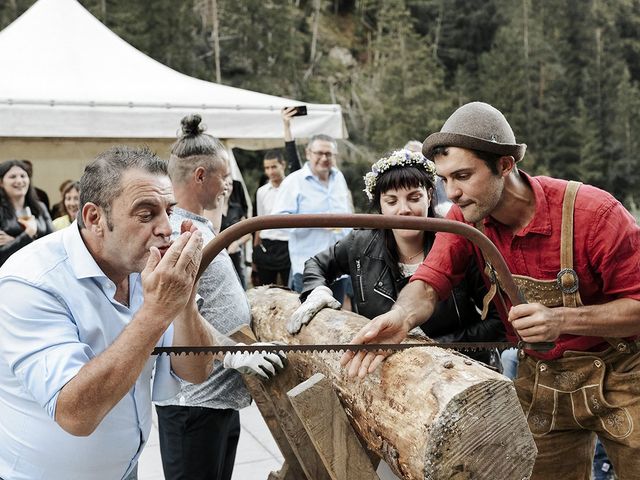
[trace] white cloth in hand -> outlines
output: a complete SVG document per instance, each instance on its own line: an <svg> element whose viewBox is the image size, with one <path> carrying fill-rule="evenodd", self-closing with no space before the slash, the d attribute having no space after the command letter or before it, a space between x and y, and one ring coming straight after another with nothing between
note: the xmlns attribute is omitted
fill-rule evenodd
<svg viewBox="0 0 640 480"><path fill-rule="evenodd" d="M253 353L239 353L228 353L224 358L223 364L224 368L233 368L241 373L258 375L263 378L268 379L274 376L285 367L283 361L287 359L283 352L273 353L261 352ZM273 346L273 343L265 343L259 342L252 345L264 345ZM237 343L238 346L246 345L243 343Z"/></svg>
<svg viewBox="0 0 640 480"><path fill-rule="evenodd" d="M303 325L308 324L315 315L321 310L326 307L337 309L341 309L341 303L334 298L330 289L326 286L318 286L308 296L305 302L301 304L298 308L292 315L287 325L287 329L290 334L295 334L299 332Z"/></svg>

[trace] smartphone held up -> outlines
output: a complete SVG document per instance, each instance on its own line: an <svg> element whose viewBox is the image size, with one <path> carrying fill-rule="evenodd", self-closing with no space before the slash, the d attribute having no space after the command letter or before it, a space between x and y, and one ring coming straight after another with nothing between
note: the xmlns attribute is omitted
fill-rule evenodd
<svg viewBox="0 0 640 480"><path fill-rule="evenodd" d="M301 106L291 107L288 108L295 108L295 111L293 115L291 116L306 116L307 114L307 107L304 105Z"/></svg>

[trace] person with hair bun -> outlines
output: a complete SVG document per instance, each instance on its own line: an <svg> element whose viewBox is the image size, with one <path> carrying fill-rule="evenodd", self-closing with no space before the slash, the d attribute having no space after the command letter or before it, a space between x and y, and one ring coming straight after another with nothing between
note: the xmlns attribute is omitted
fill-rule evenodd
<svg viewBox="0 0 640 480"><path fill-rule="evenodd" d="M8 257L34 240L53 231L50 215L45 205L38 200L35 191L28 174L28 166L21 160L8 160L0 164L0 266L6 261Z"/></svg>
<svg viewBox="0 0 640 480"><path fill-rule="evenodd" d="M296 333L324 307L340 308L327 287L334 279L349 273L354 289L353 310L370 319L388 311L393 305L400 291L407 283L433 245L435 233L418 230L385 230L357 229L333 245L305 262L301 300L302 304L292 316L287 326L290 333ZM402 149L384 156L376 162L364 178L365 190L373 210L382 215L399 215L425 217L434 217L432 201L435 178L435 166L420 153ZM503 340L506 333L494 307L487 310L487 318L483 321L479 312L483 307L483 299L487 291L476 266L471 264L462 282L447 299L440 301L434 315L421 327L425 334L440 342L468 341L474 342ZM497 356L488 351L471 355L477 360L498 365Z"/></svg>
<svg viewBox="0 0 640 480"><path fill-rule="evenodd" d="M180 391L175 397L155 404L158 417L160 447L165 479L185 478L192 480L229 480L232 474L240 432L239 409L249 406L251 398L237 370L268 378L284 365L276 354L227 355L222 364L216 362L213 371L206 381L200 384L182 382ZM224 147L218 139L206 133L200 115L194 114L181 119L182 131L172 148L168 167L177 203L170 218L174 236L178 234L181 222L188 220L201 232L205 244L216 236L213 223L204 216L205 210L215 210L220 206L227 188L226 180L229 176L229 161ZM247 298L227 250L223 250L203 272L196 290L200 298L199 313L217 330L225 335L241 326L251 324L251 315Z"/></svg>

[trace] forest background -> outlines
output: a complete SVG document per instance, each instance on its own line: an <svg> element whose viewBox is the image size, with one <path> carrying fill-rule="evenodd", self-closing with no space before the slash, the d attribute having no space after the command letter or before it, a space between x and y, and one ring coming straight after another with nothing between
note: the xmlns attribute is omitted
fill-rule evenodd
<svg viewBox="0 0 640 480"><path fill-rule="evenodd" d="M81 4L126 41L153 58L185 74L246 89L318 103L340 103L350 138L342 144L340 166L350 184L358 211L366 210L366 200L362 190L362 176L381 153L402 146L410 139L421 140L438 129L457 106L472 100L487 101L505 113L519 141L529 145L522 167L527 172L583 181L610 191L636 214L640 204L638 156L640 141L640 0L80 0ZM262 171L260 152L235 151L249 190L253 195ZM0 5L0 29L5 27L33 4L34 0L1 0Z"/></svg>

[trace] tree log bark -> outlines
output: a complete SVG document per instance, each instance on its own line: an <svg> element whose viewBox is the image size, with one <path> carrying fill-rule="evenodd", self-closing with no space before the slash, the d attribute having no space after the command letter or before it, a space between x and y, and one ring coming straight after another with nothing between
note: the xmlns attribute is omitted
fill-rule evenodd
<svg viewBox="0 0 640 480"><path fill-rule="evenodd" d="M377 371L362 380L350 380L338 362L342 353L328 352L289 355L289 360L302 381L317 373L322 373L331 381L352 424L364 444L387 462L398 476L408 479L450 480L454 479L493 480L497 478L522 480L530 477L537 451L513 385L507 378L456 352L435 347L409 349L390 356ZM252 310L253 329L259 341L281 341L291 344L314 344L347 343L368 320L354 313L324 309L297 335L291 337L286 330L286 322L299 304L298 295L279 288L259 287L248 292ZM407 341L424 342L429 340L413 338Z"/></svg>

